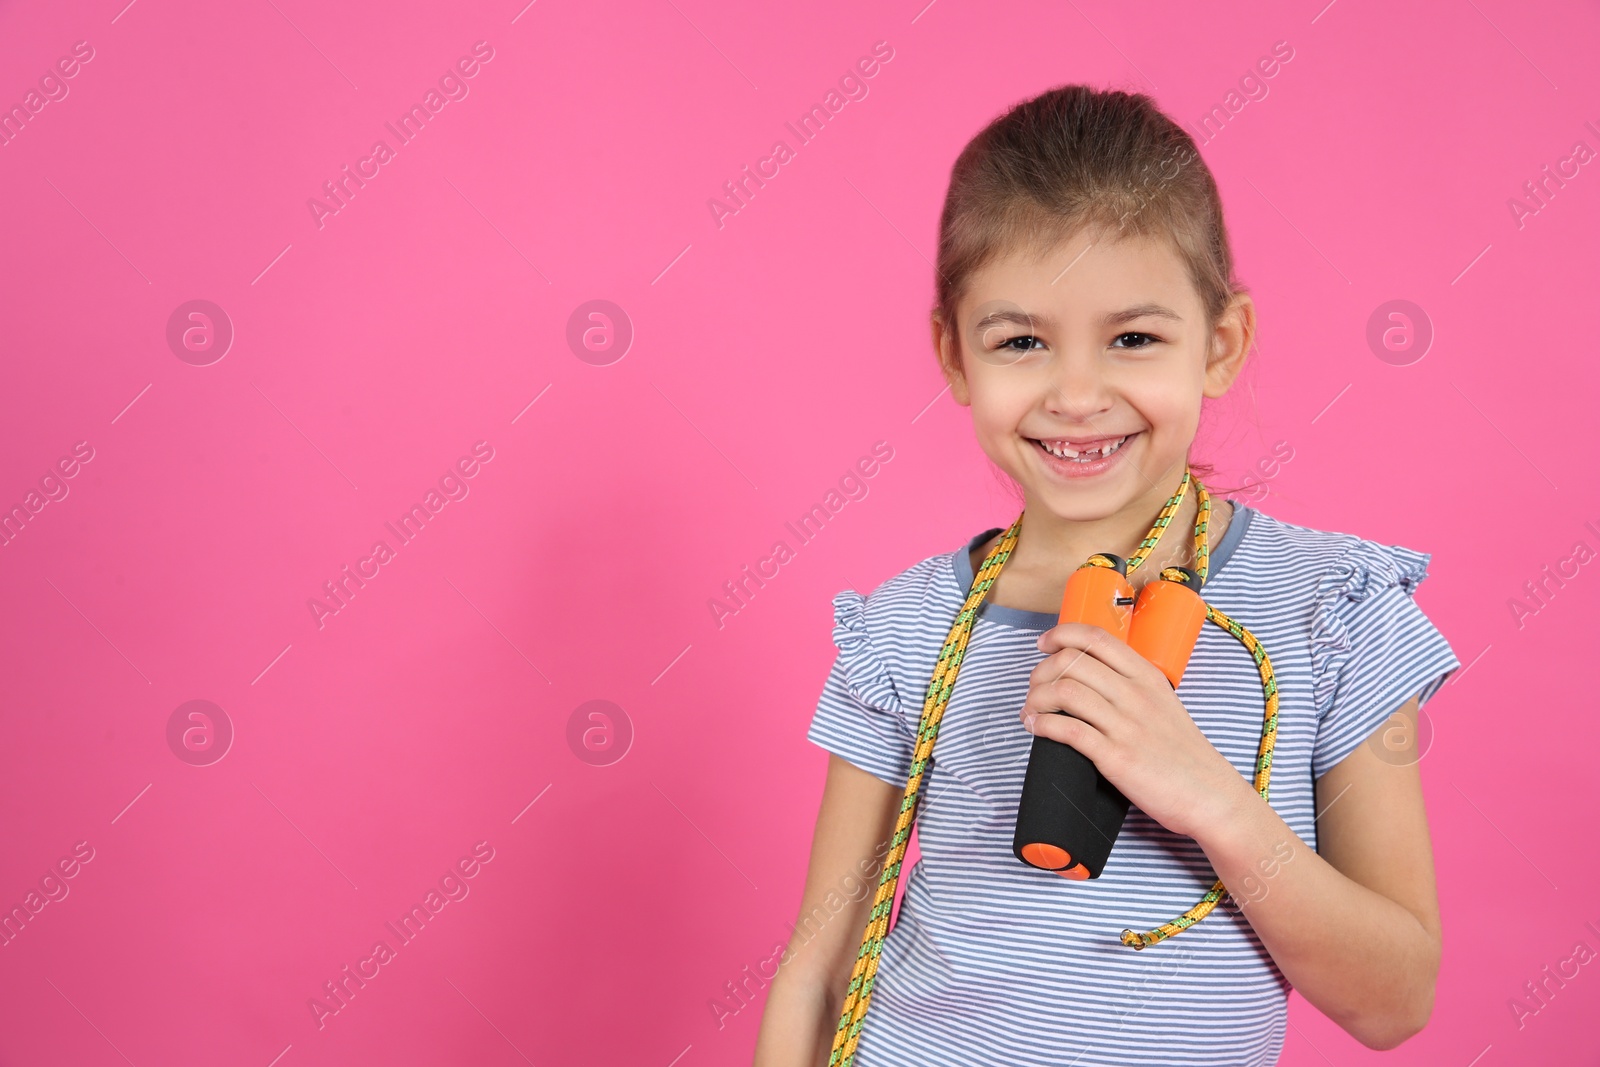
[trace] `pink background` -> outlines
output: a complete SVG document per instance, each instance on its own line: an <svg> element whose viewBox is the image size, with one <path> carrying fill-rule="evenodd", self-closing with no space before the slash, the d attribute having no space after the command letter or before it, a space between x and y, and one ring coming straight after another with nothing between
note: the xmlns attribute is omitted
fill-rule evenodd
<svg viewBox="0 0 1600 1067"><path fill-rule="evenodd" d="M1434 552L1421 600L1469 668L1428 706L1433 742L1423 761L1447 940L1430 1027L1386 1064L1595 1063L1600 967L1588 965L1520 1027L1507 1002L1584 942L1599 951L1592 661L1600 565L1589 563L1520 621L1508 602L1582 541L1600 550L1592 330L1600 176L1589 162L1520 227L1507 202L1581 140L1600 151L1595 11L1582 6L1241 3L1222 13L1176 3L989 6L956 0L762 7L705 2L347 5L109 1L0 10L0 103L15 104L81 39L95 54L0 152L6 212L0 507L64 484L0 552L5 689L0 904L10 910L81 840L94 856L0 953L0 1062L7 1064L747 1064L765 993L719 1024L710 1002L789 935L827 758L803 736L830 661L831 594L862 589L1015 515L938 376L926 339L936 221L949 166L964 141L1007 104L1068 80L1147 91L1190 129L1280 40L1294 55L1202 150L1222 189L1240 270L1262 311L1259 356L1237 393L1214 409L1199 452L1234 487L1281 440L1294 457L1247 497L1280 518ZM306 203L376 140L480 39L494 51L455 100L320 229ZM708 603L880 440L895 458L720 629ZM480 841L494 853L426 928L320 1028L308 1003ZM467 487L321 627L307 605L481 440L494 452ZM220 305L236 333L223 359L196 367L167 346L168 317L193 298ZM167 722L190 699L219 705L236 734L223 760L195 767L168 745ZM594 366L568 348L568 317L596 298L621 306L635 335L621 360ZM1377 1058L1296 997L1283 1064L1360 1063ZM1419 304L1435 331L1427 354L1380 361L1365 341L1369 316L1394 298ZM634 737L620 761L591 766L567 740L574 710L594 699L620 706ZM811 144L785 130L881 40L894 55ZM797 155L720 228L706 202L782 137ZM60 483L45 476L83 440L94 458Z"/></svg>

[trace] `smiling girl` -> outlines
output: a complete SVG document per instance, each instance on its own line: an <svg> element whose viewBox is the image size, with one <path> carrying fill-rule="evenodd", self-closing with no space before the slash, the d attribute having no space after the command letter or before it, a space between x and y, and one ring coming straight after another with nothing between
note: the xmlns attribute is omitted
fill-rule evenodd
<svg viewBox="0 0 1600 1067"><path fill-rule="evenodd" d="M834 597L837 654L807 736L831 753L798 922L769 994L755 1057L756 1065L1272 1064L1282 1048L1291 986L1368 1048L1391 1049L1422 1029L1431 1013L1440 951L1438 908L1414 739L1404 727L1460 663L1412 598L1429 555L1285 523L1244 505L1209 496L1188 465L1204 399L1224 396L1243 368L1255 331L1255 305L1236 281L1216 185L1186 133L1143 95L1064 86L1015 107L977 135L956 161L942 216L931 335L954 399L969 408L979 447L1020 489L1025 506L1012 527L990 529L891 578L865 597L851 590ZM1132 804L1098 878L1031 866L1012 852L1019 805L1036 736L1080 752ZM1125 557L1134 590L1189 567L1211 612L1176 691L1156 666L1099 627L1057 621L1069 576L1103 552ZM921 844L892 933L883 936L912 818Z"/></svg>

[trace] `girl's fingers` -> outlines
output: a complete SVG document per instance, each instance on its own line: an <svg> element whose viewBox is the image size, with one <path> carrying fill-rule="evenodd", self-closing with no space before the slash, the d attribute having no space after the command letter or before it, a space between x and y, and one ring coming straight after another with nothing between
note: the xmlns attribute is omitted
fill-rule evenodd
<svg viewBox="0 0 1600 1067"><path fill-rule="evenodd" d="M1062 714L1041 714L1034 719L1031 732L1037 736L1043 736L1071 746L1096 765L1101 765L1110 744L1107 738L1087 722L1072 715Z"/></svg>
<svg viewBox="0 0 1600 1067"><path fill-rule="evenodd" d="M1064 678L1076 679L1109 701L1117 701L1126 691L1127 679L1116 670L1091 652L1070 645L1048 657L1035 667L1030 676L1030 687L1035 688L1052 684ZM1122 643L1101 631L1106 640L1118 644Z"/></svg>
<svg viewBox="0 0 1600 1067"><path fill-rule="evenodd" d="M1040 720L1055 717L1052 713L1063 712L1083 720L1102 733L1111 733L1117 714L1113 705L1091 687L1076 679L1064 678L1055 682L1031 688L1019 715L1025 726L1032 715Z"/></svg>
<svg viewBox="0 0 1600 1067"><path fill-rule="evenodd" d="M1133 679L1157 669L1123 641L1099 627L1083 623L1061 623L1042 634L1037 645L1043 651L1053 654L1072 649L1080 650L1125 678Z"/></svg>

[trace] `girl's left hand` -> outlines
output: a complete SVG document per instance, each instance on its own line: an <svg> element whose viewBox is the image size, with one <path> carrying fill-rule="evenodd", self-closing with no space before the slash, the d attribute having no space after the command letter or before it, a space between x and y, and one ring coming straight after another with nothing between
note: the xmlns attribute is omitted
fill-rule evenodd
<svg viewBox="0 0 1600 1067"><path fill-rule="evenodd" d="M1092 761L1103 775L1136 806L1171 831L1193 837L1226 819L1244 792L1254 794L1249 783L1200 731L1160 669L1107 631L1084 623L1062 623L1042 634L1037 645L1049 655L1031 672L1029 692L1019 715L1029 732L1070 745Z"/></svg>

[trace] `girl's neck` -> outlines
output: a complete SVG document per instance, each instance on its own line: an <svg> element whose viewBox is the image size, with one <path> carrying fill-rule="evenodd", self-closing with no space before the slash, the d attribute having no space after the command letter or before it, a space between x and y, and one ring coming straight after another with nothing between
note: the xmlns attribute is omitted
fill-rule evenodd
<svg viewBox="0 0 1600 1067"><path fill-rule="evenodd" d="M1094 552L1110 552L1128 559L1143 540L1160 510L1181 480L1181 470L1170 485L1160 484L1148 498L1143 496L1118 513L1098 520L1080 521L1065 520L1032 503L1026 505L1017 546L986 599L999 606L1052 613L1057 610L1069 576ZM1137 589L1166 566L1194 566L1193 526L1199 506L1193 484L1150 556L1129 579ZM1232 518L1233 508L1229 502L1212 496L1208 540L1214 552ZM973 551L974 572L998 539L998 535Z"/></svg>

